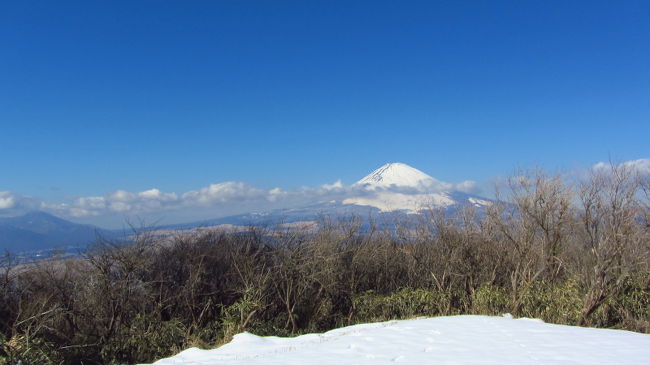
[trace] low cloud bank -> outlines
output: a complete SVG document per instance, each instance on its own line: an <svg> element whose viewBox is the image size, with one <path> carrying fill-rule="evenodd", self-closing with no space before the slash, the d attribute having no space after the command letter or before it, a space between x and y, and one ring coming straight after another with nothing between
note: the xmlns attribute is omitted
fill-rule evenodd
<svg viewBox="0 0 650 365"><path fill-rule="evenodd" d="M596 164L591 168L596 171L605 172L610 171L614 167L627 169L632 171L642 177L650 177L650 158L643 158L645 159L640 159L623 162L619 164L608 162L600 162Z"/></svg>
<svg viewBox="0 0 650 365"><path fill-rule="evenodd" d="M76 217L87 217L118 213L123 214L137 214L156 211L166 211L193 208L228 208L242 204L270 206L279 207L336 200L341 201L348 198L370 196L387 191L409 194L417 194L447 191L477 192L477 184L471 180L458 183L439 182L433 186L422 187L421 189L392 187L370 190L357 184L345 185L340 181L315 187L307 187L291 190L286 190L277 187L272 189L261 189L243 182L229 181L209 185L196 190L192 190L178 194L174 192L164 192L156 188L138 192L119 190L103 196L88 196L76 198L64 203L53 204L26 198L8 191L0 192L0 211L32 210L37 209L47 211L61 216Z"/></svg>
<svg viewBox="0 0 650 365"><path fill-rule="evenodd" d="M272 206L278 207L335 200L340 201L350 198L368 197L388 191L409 194L434 193L444 191L456 191L468 193L477 193L479 189L475 181L466 181L452 183L435 180L435 184L418 188L389 187L370 190L357 184L345 185L340 181L315 187L307 187L291 190L285 190L281 188L261 189L243 182L230 181L212 184L201 188L178 194L174 192L164 192L156 188L138 192L119 190L103 196L89 196L76 198L64 203L53 204L8 191L0 191L0 215L8 216L31 210L44 210L61 216L76 217L98 216L117 213L124 214L137 214L156 211L166 211L193 208L222 208L226 209L242 204ZM610 163L600 162L592 166L592 170L605 172L615 167L631 169L641 176L650 178L650 158L622 162L617 165Z"/></svg>
<svg viewBox="0 0 650 365"><path fill-rule="evenodd" d="M8 191L0 191L0 216L11 216L23 212L33 210L37 210L41 208L41 203L32 197L19 194Z"/></svg>

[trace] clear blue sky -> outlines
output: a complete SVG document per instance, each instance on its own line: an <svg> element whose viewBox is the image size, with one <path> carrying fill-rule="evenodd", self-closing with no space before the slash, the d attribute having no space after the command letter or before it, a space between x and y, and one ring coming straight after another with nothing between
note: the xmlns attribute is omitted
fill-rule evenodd
<svg viewBox="0 0 650 365"><path fill-rule="evenodd" d="M0 7L0 190L56 201L82 196L103 195L119 189L136 192L152 188L179 193L227 180L242 181L260 188L314 186L340 179L349 184L385 162L402 161L445 181L474 180L481 182L523 166L539 166L551 169L585 167L606 159L626 160L650 157L650 1L133 1L20 1L4 1Z"/></svg>

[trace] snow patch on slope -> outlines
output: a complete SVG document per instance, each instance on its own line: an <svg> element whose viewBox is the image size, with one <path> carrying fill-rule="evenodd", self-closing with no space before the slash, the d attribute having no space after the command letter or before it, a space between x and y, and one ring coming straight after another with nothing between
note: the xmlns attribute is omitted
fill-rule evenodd
<svg viewBox="0 0 650 365"><path fill-rule="evenodd" d="M431 208L446 207L455 204L455 201L446 194L442 193L420 194L409 194L390 192L380 192L370 196L353 197L343 200L343 204L351 204L375 207L379 209L383 212L387 212L399 210L405 211L408 213L416 213L422 210Z"/></svg>
<svg viewBox="0 0 650 365"><path fill-rule="evenodd" d="M278 364L377 364L397 362L408 364L564 364L646 364L650 354L650 335L625 331L587 328L548 324L538 320L480 316L453 316L356 325L333 330L322 334L310 334L291 338L261 337L246 333L236 335L230 343L213 350L190 349L155 363L159 365L182 364L204 365L217 363L274 365Z"/></svg>
<svg viewBox="0 0 650 365"><path fill-rule="evenodd" d="M492 203L489 201L481 199L473 198L471 197L467 199L470 203L477 207L481 207L490 206Z"/></svg>

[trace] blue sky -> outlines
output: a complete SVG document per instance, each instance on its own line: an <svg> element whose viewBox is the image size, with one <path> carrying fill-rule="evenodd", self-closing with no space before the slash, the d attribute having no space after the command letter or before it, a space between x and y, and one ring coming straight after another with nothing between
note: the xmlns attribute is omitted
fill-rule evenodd
<svg viewBox="0 0 650 365"><path fill-rule="evenodd" d="M509 174L517 167L541 167L552 170L584 168L609 159L624 161L650 157L650 21L649 1L600 2L596 1L446 1L37 1L23 0L0 4L0 190L51 204L71 203L74 199L109 195L119 190L139 192L154 188L164 192L180 194L227 181L244 182L258 189L314 187L339 180L348 185L385 162L403 161L443 181L473 180L485 185L496 176ZM224 213L217 206L210 214Z"/></svg>

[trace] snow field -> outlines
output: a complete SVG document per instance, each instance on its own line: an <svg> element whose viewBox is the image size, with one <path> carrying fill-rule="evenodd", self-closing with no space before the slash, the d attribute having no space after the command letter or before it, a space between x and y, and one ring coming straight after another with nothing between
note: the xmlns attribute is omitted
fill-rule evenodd
<svg viewBox="0 0 650 365"><path fill-rule="evenodd" d="M156 361L156 365L183 364L199 365L214 364L263 364L267 365L292 364L387 364L397 362L407 364L650 364L650 335L618 330L599 329L547 324L540 320L528 319L514 319L510 317L464 316L428 318L356 325L333 330L322 334L309 334L291 338L261 337L247 333L236 334L231 342L213 350L189 349L169 358Z"/></svg>

